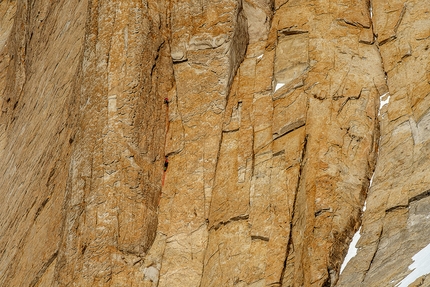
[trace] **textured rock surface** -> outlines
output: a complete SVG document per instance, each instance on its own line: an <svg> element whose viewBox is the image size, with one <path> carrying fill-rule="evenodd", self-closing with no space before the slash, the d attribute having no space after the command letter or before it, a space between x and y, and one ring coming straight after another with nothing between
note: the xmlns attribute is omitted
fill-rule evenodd
<svg viewBox="0 0 430 287"><path fill-rule="evenodd" d="M358 244L359 249L356 257L352 259L342 275L339 286L394 286L409 273L408 267L412 262L412 256L429 244L429 192L430 186L428 173L429 167L429 146L430 54L430 10L428 1L397 1L389 4L384 1L373 1L374 27L377 36L376 40L381 54L387 79L389 103L382 108L380 117L381 133L379 153L372 185L367 201L367 209L363 217L362 237ZM430 286L428 279L423 283L412 286Z"/></svg>
<svg viewBox="0 0 430 287"><path fill-rule="evenodd" d="M105 4L94 1L64 1L54 4L47 1L28 3L22 2L4 2L1 6L17 5L14 26L4 53L12 59L6 71L5 90L2 99L2 168L1 194L5 215L1 220L2 232L1 243L2 257L0 282L5 286L64 286L73 284L79 286L131 285L142 278L141 258L154 239L157 222L156 210L161 184L164 149L166 111L162 104L163 97L173 86L170 55L164 34L166 27L166 8L161 1L146 7L140 0Z"/></svg>
<svg viewBox="0 0 430 287"><path fill-rule="evenodd" d="M49 1L4 1L0 1L0 262L0 286L250 286L394 286L409 274L413 255L429 244L428 219L430 212L428 185L430 104L430 2L426 0L370 1L237 0L197 1L99 1L95 0ZM361 225L357 254L338 276L351 238ZM430 286L428 275L415 280L414 286ZM378 111L380 100L391 100ZM163 162L168 158L168 167L163 173Z"/></svg>

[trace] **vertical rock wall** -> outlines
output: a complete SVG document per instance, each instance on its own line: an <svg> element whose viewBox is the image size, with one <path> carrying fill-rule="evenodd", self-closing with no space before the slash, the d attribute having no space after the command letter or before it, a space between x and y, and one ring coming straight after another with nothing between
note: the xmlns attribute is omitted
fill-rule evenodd
<svg viewBox="0 0 430 287"><path fill-rule="evenodd" d="M170 163L160 204L158 240L153 250L156 257L145 263L149 266L161 261L159 286L329 286L335 284L340 264L348 242L359 225L361 211L373 169L378 136L377 113L378 95L386 87L378 49L373 43L369 3L325 3L244 1L242 5L226 1L221 5L203 2L189 5L175 3L172 9L172 56L174 63L177 96L169 109L171 120L167 147ZM241 27L241 12L246 17L249 38L245 57L238 70L231 85L229 80L236 67L230 56L246 37ZM213 14L224 15L223 10L228 8L230 19L213 26ZM219 51L227 48L227 52L222 52L224 64L219 66ZM183 16L193 21L181 21Z"/></svg>
<svg viewBox="0 0 430 287"><path fill-rule="evenodd" d="M169 157L169 165L160 203L158 231L160 235L156 245L164 246L164 250L159 250L157 261L162 263L159 286L198 286L201 282L208 237L208 221L214 185L216 184L215 172L217 167L222 136L224 115L232 80L245 53L247 41L247 24L240 1L232 0L216 1L173 1L172 6L171 26L172 30L172 41L171 45L176 85L175 93L171 95L169 107L170 128L167 136L166 153ZM147 264L153 264L149 260Z"/></svg>
<svg viewBox="0 0 430 287"><path fill-rule="evenodd" d="M428 189L427 177L428 153L429 38L429 1L370 1L235 0L167 1L17 1L0 1L0 238L0 286L250 286L395 286L407 275L412 256L427 245ZM339 277L340 267L352 236L362 226L358 253ZM378 111L378 104L387 99L391 100ZM426 276L416 284L428 285ZM363 215L362 206L367 199L367 208Z"/></svg>
<svg viewBox="0 0 430 287"><path fill-rule="evenodd" d="M157 223L156 209L161 185L161 162L164 158L165 108L162 103L163 95L172 88L172 72L170 68L170 60L165 64L168 48L163 29L166 29L166 8L164 2L144 3L140 1L121 1L106 3L92 0L88 5L86 31L81 74L82 84L76 100L76 112L77 120L75 149L71 159L67 193L63 239L56 271L59 286L74 284L82 286L132 285L141 275L140 265L141 257L153 242Z"/></svg>
<svg viewBox="0 0 430 287"><path fill-rule="evenodd" d="M2 210L0 247L1 251L0 280L2 286L104 286L113 285L130 286L142 278L139 261L153 242L157 225L156 210L161 187L166 121L166 108L163 104L163 96L173 87L171 61L167 35L167 7L166 2L114 1L107 4L100 1L3 1L1 8L7 28L2 35L2 45L7 44L2 50L2 62L7 68L2 70L1 163L1 191ZM15 18L9 16L16 9Z"/></svg>
<svg viewBox="0 0 430 287"><path fill-rule="evenodd" d="M71 142L73 126L72 103L75 88L78 83L76 76L80 66L86 14L85 1L2 1L0 5L2 35L1 46L0 93L1 100L0 139L1 145L0 158L0 199L1 205L0 234L0 285L5 286L50 286L48 277L52 278L53 270L61 241L63 221L63 205L71 155Z"/></svg>
<svg viewBox="0 0 430 287"><path fill-rule="evenodd" d="M387 82L388 90L382 99L389 102L382 106L380 113L381 133L379 153L376 168L363 219L362 235L358 245L359 250L356 257L352 259L342 275L339 286L395 286L412 271L408 269L414 255L430 243L428 220L429 210L429 149L428 142L429 138L430 54L429 50L430 40L430 1L396 1L389 3L373 0L374 23L377 45L380 51ZM416 286L430 286L428 277L416 278Z"/></svg>

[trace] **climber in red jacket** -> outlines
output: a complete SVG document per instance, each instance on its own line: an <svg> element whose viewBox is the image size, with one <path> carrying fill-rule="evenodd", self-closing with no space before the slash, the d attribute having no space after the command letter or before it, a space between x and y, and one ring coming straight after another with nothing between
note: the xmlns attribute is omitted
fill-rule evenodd
<svg viewBox="0 0 430 287"><path fill-rule="evenodd" d="M169 104L169 100L166 96L166 98L164 98L164 104L168 105Z"/></svg>
<svg viewBox="0 0 430 287"><path fill-rule="evenodd" d="M167 171L168 165L168 156L165 156L164 169L164 171Z"/></svg>

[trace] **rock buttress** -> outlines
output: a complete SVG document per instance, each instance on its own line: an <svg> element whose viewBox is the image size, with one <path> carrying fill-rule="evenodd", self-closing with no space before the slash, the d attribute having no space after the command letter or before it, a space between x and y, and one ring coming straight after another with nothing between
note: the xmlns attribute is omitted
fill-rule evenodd
<svg viewBox="0 0 430 287"><path fill-rule="evenodd" d="M428 244L425 230L428 207L427 167L429 68L428 1L397 1L388 4L383 1L338 1L232 0L210 1L57 1L8 1L0 2L0 161L2 216L0 220L0 286L264 286L370 286L395 285L408 275L409 258ZM377 157L378 161L364 216L359 251L338 280L339 269L351 237L360 226L362 210ZM378 114L379 96L391 101ZM170 164L162 171L166 155ZM416 284L428 284L424 276Z"/></svg>
<svg viewBox="0 0 430 287"><path fill-rule="evenodd" d="M78 84L77 73L81 61L86 11L86 1L31 1L1 1L0 6L1 37L0 44L0 102L1 106L0 125L0 198L1 204L0 235L0 286L50 286L54 268L57 258L62 230L63 205L73 138L73 115L71 115L75 88Z"/></svg>
<svg viewBox="0 0 430 287"><path fill-rule="evenodd" d="M363 216L362 235L357 245L358 253L350 262L341 277L338 286L398 286L399 282L412 271L408 269L414 255L430 243L428 222L430 185L428 174L429 166L429 145L430 133L429 129L430 87L430 17L430 1L396 1L389 3L382 1L372 1L373 9L373 20L377 42L386 75L388 90L383 91L384 96L381 101L389 99L387 104L381 104L380 117L381 129L380 148L374 176L367 202L367 208ZM416 279L415 286L430 286L429 276Z"/></svg>
<svg viewBox="0 0 430 287"><path fill-rule="evenodd" d="M1 46L2 67L0 84L2 110L1 121L1 199L3 203L1 225L1 286L107 286L113 285L129 286L142 280L141 258L154 240L157 223L156 210L161 187L166 121L166 107L162 100L173 87L172 67L166 32L167 7L165 2L117 1L106 4L99 1L2 1L0 8L2 17Z"/></svg>
<svg viewBox="0 0 430 287"><path fill-rule="evenodd" d="M172 9L172 57L175 64L176 95L177 103L170 111L171 123L166 147L171 159L160 205L158 240L146 265L161 264L159 286L334 286L347 245L360 223L361 210L374 166L378 135L377 107L379 94L386 86L378 49L374 44L368 2L335 4L316 2L273 3L268 1L244 1L242 5L247 24L249 41L244 58L230 86L228 84L235 66L230 59L231 48L219 55L227 47L234 47L236 33L240 30L240 5L226 0L221 6L204 2L192 5L179 2ZM216 13L228 19L213 24ZM185 14L192 22L181 22ZM220 58L227 63L220 66Z"/></svg>
<svg viewBox="0 0 430 287"><path fill-rule="evenodd" d="M130 286L142 280L142 257L154 241L157 224L157 208L161 187L167 107L162 101L172 88L172 70L168 43L165 38L167 9L165 1L154 1L146 3L139 1L128 1L108 2L90 1L88 5L85 41L81 70L82 84L76 100L77 129L75 146L71 161L68 183L63 238L56 270L59 286L74 284L82 286Z"/></svg>

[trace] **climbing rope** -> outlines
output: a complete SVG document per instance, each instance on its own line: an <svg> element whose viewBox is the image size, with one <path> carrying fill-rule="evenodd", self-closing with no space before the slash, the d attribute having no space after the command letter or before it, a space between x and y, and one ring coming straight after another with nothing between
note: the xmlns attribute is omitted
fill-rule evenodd
<svg viewBox="0 0 430 287"><path fill-rule="evenodd" d="M165 118L166 125L165 130L166 130L165 134L164 147L166 148L167 139L167 135L169 131L169 104L170 102L168 98L164 98L164 103L166 106L166 120ZM165 180L168 164L168 156L165 156L165 160L163 168L162 185L163 187L164 185Z"/></svg>

